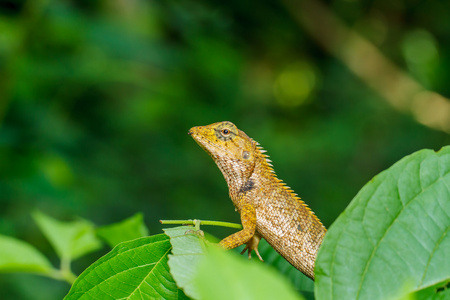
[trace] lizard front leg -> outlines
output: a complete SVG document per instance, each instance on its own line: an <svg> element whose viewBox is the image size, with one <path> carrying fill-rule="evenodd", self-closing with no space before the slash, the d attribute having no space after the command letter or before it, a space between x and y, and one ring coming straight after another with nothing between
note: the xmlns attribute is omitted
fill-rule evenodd
<svg viewBox="0 0 450 300"><path fill-rule="evenodd" d="M242 206L242 208L240 212L243 229L223 239L220 243L221 246L226 249L232 249L244 244L250 241L255 234L256 228L256 211L253 205L247 203Z"/></svg>

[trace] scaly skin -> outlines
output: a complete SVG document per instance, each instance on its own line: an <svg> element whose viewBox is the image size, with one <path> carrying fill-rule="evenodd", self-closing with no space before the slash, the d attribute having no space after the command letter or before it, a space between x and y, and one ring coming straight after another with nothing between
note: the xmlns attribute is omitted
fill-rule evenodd
<svg viewBox="0 0 450 300"><path fill-rule="evenodd" d="M194 127L188 132L195 140L213 159L223 174L229 188L230 196L241 217L243 229L223 239L220 243L225 249L231 249L246 243L249 256L253 250L260 256L257 249L260 238L264 238L276 251L295 267L309 277L314 280L314 265L317 253L326 232L325 228L317 217L297 195L280 180L276 177L269 160L261 146L230 122L226 121L204 126Z"/></svg>

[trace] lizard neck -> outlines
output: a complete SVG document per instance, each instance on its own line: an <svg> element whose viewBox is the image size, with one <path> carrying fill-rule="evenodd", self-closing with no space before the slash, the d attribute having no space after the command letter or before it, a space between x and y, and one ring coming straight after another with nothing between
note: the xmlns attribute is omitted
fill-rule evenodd
<svg viewBox="0 0 450 300"><path fill-rule="evenodd" d="M255 141L255 146L253 154L254 156L254 163L251 169L248 169L243 176L227 176L228 170L222 166L221 170L228 184L230 196L236 208L240 210L242 200L243 196L251 192L253 193L255 188L276 184L282 180L278 180L273 170L270 159L268 157L265 153L266 151Z"/></svg>

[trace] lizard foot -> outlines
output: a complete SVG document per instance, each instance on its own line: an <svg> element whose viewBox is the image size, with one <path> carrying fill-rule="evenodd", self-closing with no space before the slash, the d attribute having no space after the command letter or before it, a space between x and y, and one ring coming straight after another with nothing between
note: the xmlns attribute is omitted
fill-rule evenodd
<svg viewBox="0 0 450 300"><path fill-rule="evenodd" d="M256 234L246 243L245 249L244 247L243 251L239 254L244 254L247 250L248 252L248 258L251 259L251 254L254 250L258 258L262 261L264 261L259 253L258 248L259 243L262 237Z"/></svg>

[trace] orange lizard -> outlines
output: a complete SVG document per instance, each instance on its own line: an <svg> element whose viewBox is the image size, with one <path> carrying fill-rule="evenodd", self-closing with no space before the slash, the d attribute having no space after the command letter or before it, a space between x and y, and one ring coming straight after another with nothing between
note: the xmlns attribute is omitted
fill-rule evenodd
<svg viewBox="0 0 450 300"><path fill-rule="evenodd" d="M192 127L189 132L194 139L213 159L221 171L228 185L230 196L237 210L240 214L243 229L223 239L220 243L223 248L230 249L246 244L243 254L247 251L250 259L253 250L262 261L262 259L258 251L258 245L262 236L270 245L291 264L314 281L314 266L317 253L326 232L325 228L317 217L299 197L276 176L265 150L256 142L230 122L224 121L205 126Z"/></svg>

